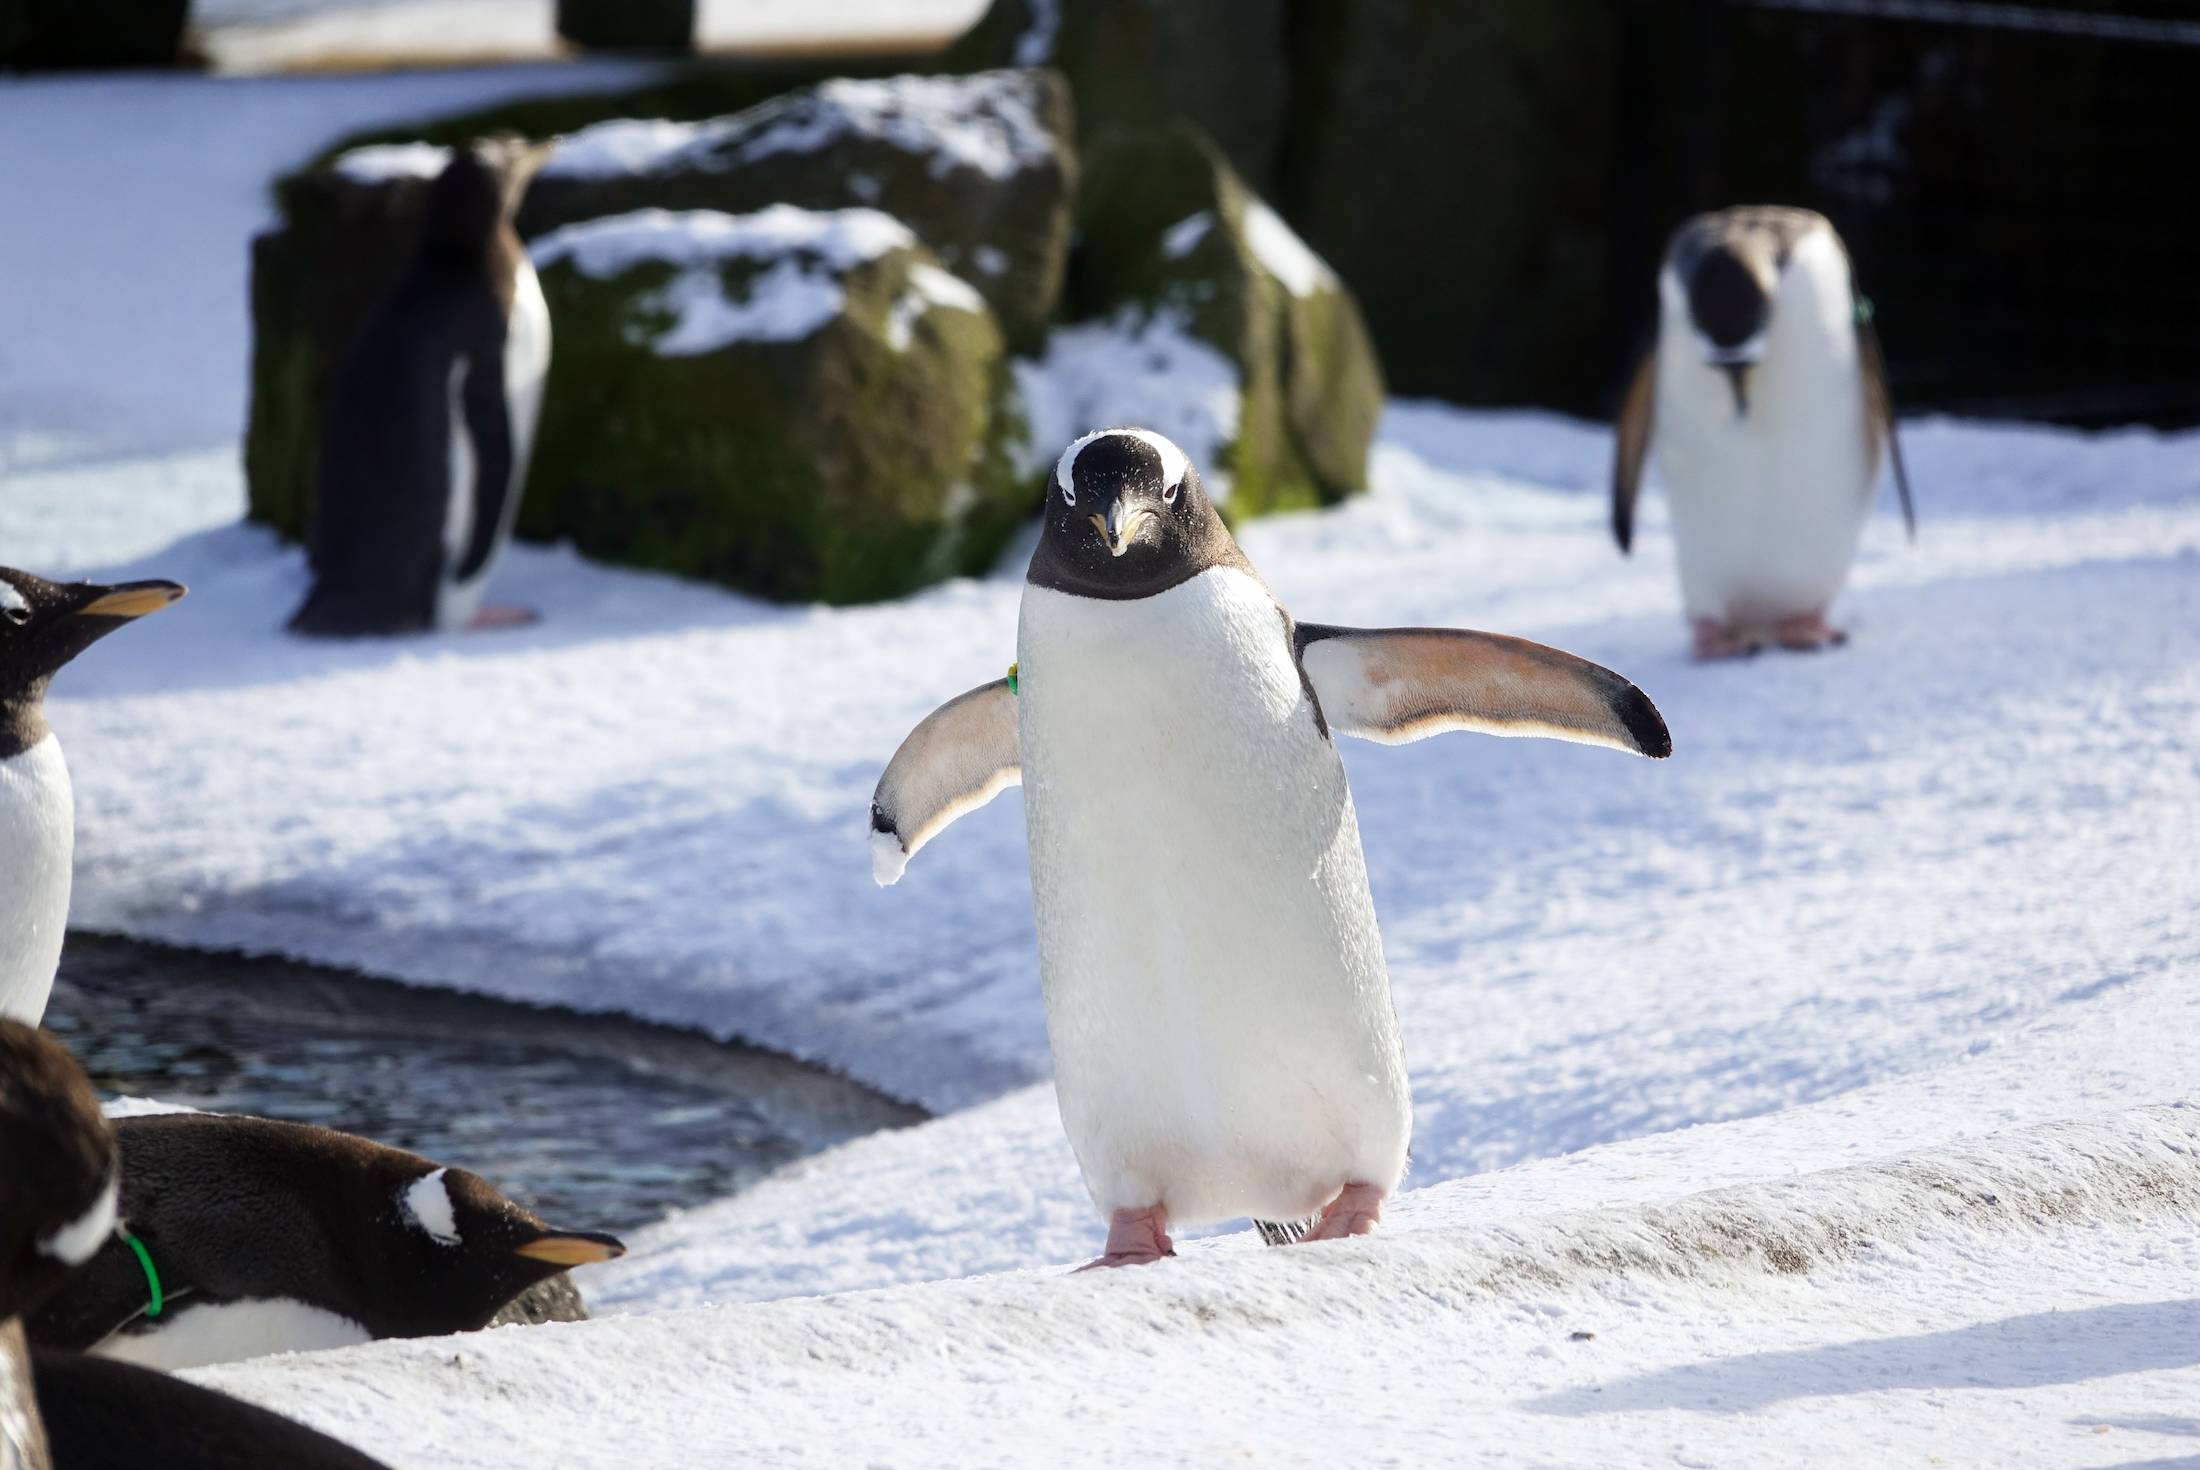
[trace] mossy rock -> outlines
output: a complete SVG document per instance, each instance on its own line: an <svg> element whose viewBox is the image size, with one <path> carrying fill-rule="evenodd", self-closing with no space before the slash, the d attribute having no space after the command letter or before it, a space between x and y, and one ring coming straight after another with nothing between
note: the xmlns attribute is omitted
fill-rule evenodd
<svg viewBox="0 0 2200 1470"><path fill-rule="evenodd" d="M1385 396L1382 369L1351 292L1237 175L1213 143L1186 125L1139 133L1118 135L1091 156L1079 208L1080 248L1073 276L1073 295L1082 314L1131 324L1167 318L1235 363L1242 378L1237 434L1217 466L1230 483L1225 508L1232 518L1334 502L1366 487L1368 454Z"/></svg>
<svg viewBox="0 0 2200 1470"><path fill-rule="evenodd" d="M943 268L903 225L873 210L812 212L781 205L754 215L644 212L568 226L535 246L557 340L520 528L528 537L569 540L590 556L708 579L776 600L848 603L894 597L951 575L984 570L1035 499L1011 466L1024 430L1010 388L1004 340L981 296Z"/></svg>
<svg viewBox="0 0 2200 1470"><path fill-rule="evenodd" d="M1090 150L1117 133L1144 131L1172 121L1187 121L1212 137L1240 174L1265 191L1277 177L1284 149L1291 88L1288 18L1292 0L997 0L942 57L937 69L962 72L1009 66L1050 66L1067 75L1076 103L1079 149Z"/></svg>
<svg viewBox="0 0 2200 1470"><path fill-rule="evenodd" d="M1071 228L1076 162L1068 87L1058 75L1042 70L1004 70L969 76L836 79L774 99L738 114L687 126L618 120L564 138L529 191L516 226L529 239L565 224L648 208L744 213L778 202L815 210L870 206L902 220L953 270L983 293L1014 347L1036 348L1059 299Z"/></svg>

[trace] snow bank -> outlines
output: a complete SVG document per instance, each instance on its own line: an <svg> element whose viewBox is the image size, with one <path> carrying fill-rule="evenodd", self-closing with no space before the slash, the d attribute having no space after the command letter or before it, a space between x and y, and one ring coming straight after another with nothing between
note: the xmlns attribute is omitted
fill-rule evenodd
<svg viewBox="0 0 2200 1470"><path fill-rule="evenodd" d="M963 76L906 76L882 79L835 79L729 117L689 123L608 121L563 138L543 168L544 175L581 178L690 169L730 169L776 153L816 153L850 137L877 141L928 159L934 178L967 168L1004 181L1027 167L1052 166L1054 144L1039 119L1031 79L1010 71Z"/></svg>
<svg viewBox="0 0 2200 1470"><path fill-rule="evenodd" d="M1226 501L1229 486L1217 456L1236 437L1241 396L1238 368L1218 350L1191 335L1178 315L1165 309L1144 317L1127 312L1118 320L1058 327L1049 334L1045 354L1036 361L1017 359L1012 365L1030 424L1027 469L1034 475L1052 463L1065 444L1097 428L1133 425L1154 429L1184 448L1199 464L1210 495Z"/></svg>
<svg viewBox="0 0 2200 1470"><path fill-rule="evenodd" d="M1370 1241L1273 1250L1190 1247L1178 1262L1068 1278L1054 1270L898 1290L357 1348L201 1371L192 1378L296 1414L403 1467L700 1462L954 1464L1115 1462L1133 1450L1185 1462L1328 1463L1354 1445L1405 1463L1631 1463L1630 1446L1683 1463L1869 1463L1893 1441L1956 1446L1991 1464L2080 1463L2094 1423L2126 1424L2137 1435L2162 1398L2196 1381L2191 1271L2200 1264L2200 1110L2174 1106L2014 1133L1896 1161L1709 1194L1671 1206L1478 1221L1462 1216ZM2085 1296L2059 1323L2030 1316L2075 1285Z"/></svg>
<svg viewBox="0 0 2200 1470"><path fill-rule="evenodd" d="M672 265L678 273L642 298L641 306L670 317L670 325L641 335L662 356L696 355L744 340L788 341L807 337L838 315L846 302L838 277L895 249L915 248L917 238L897 220L875 210L809 211L785 204L734 216L707 210L674 212L650 209L569 225L537 240L529 252L539 267L567 260L591 278L607 279L648 263ZM742 284L740 300L730 299L721 268L730 261L765 262L766 268Z"/></svg>

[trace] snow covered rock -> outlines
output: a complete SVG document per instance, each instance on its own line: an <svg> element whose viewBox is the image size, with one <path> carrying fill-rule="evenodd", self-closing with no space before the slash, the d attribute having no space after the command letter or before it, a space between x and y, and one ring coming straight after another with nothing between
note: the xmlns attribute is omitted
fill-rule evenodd
<svg viewBox="0 0 2200 1470"><path fill-rule="evenodd" d="M1261 190L1269 189L1277 173L1291 92L1291 58L1286 50L1288 4L1283 0L997 0L948 52L943 64L953 71L1008 66L1050 66L1067 76L1075 100L1078 145L1089 149L1117 132L1145 130L1174 119L1188 120L1213 138L1234 166Z"/></svg>
<svg viewBox="0 0 2200 1470"><path fill-rule="evenodd" d="M563 227L532 246L558 335L521 531L536 538L569 539L588 555L705 578L776 599L848 603L888 597L988 565L1030 499L1010 460L1023 426L1013 410L1003 339L981 294L943 267L904 224L874 209L816 212L779 204L752 214L648 210Z"/></svg>
<svg viewBox="0 0 2200 1470"><path fill-rule="evenodd" d="M1014 346L1036 347L1059 297L1069 237L1075 176L1068 91L1058 76L1041 70L1004 70L970 76L834 79L707 122L615 119L566 136L535 182L517 224L528 238L565 224L648 208L742 213L781 203L820 210L868 206L901 220L952 270L982 293Z"/></svg>
<svg viewBox="0 0 2200 1470"><path fill-rule="evenodd" d="M1092 153L1078 211L1082 243L1073 290L1083 313L1150 332L1157 324L1177 328L1236 365L1241 393L1233 437L1214 446L1209 460L1229 482L1228 511L1234 517L1334 501L1366 487L1369 449L1385 398L1382 371L1354 299L1337 275L1241 180L1214 144L1186 125L1116 138Z"/></svg>

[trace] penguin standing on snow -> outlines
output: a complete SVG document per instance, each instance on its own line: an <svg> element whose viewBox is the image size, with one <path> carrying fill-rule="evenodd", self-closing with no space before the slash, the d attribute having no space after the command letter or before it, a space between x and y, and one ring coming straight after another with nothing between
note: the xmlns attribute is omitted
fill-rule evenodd
<svg viewBox="0 0 2200 1470"><path fill-rule="evenodd" d="M298 633L350 636L512 624L532 619L523 609L482 607L485 586L511 533L535 433L550 353L550 320L539 282L511 222L521 197L547 152L505 135L459 149L429 190L419 255L391 298L370 320L334 375L320 447L310 549L316 585L290 622Z"/></svg>
<svg viewBox="0 0 2200 1470"><path fill-rule="evenodd" d="M1337 732L1400 744L1450 730L1557 737L1663 758L1671 740L1651 701L1619 675L1556 650L1494 634L1434 629L1367 630L1294 623L1239 550L1178 446L1148 431L1123 428L1082 437L1059 458L1024 590L1015 669L936 710L902 744L878 785L871 814L874 876L883 885L945 824L1018 781L1023 783L1043 985L1060 1112L1093 1199L1110 1226L1102 1265L1146 1262L1172 1253L1168 1226L1251 1215L1270 1236L1327 1238L1371 1232L1405 1168L1410 1119L1407 1074Z"/></svg>
<svg viewBox="0 0 2200 1470"><path fill-rule="evenodd" d="M1856 291L1844 245L1824 216L1800 208L1744 207L1696 216L1675 233L1660 274L1660 331L1627 393L1619 426L1613 490L1613 527L1623 553L1631 547L1634 509L1646 454L1654 445L1669 503L1685 606L1702 659L1754 653L1769 640L1792 649L1817 649L1846 640L1825 615L1847 579L1883 460L1891 461L1906 525L1914 538L1914 514L1869 302Z"/></svg>
<svg viewBox="0 0 2200 1470"><path fill-rule="evenodd" d="M625 1248L609 1235L554 1230L474 1174L327 1128L233 1115L178 1113L124 1118L116 1124L123 1162L121 1211L139 1245L110 1242L28 1322L32 1340L170 1370L279 1352L342 1346L378 1338L439 1335L482 1328L517 1296L568 1267L616 1258Z"/></svg>
<svg viewBox="0 0 2200 1470"><path fill-rule="evenodd" d="M61 749L44 716L43 699L57 670L105 635L182 597L186 589L170 581L147 581L110 586L54 583L0 566L0 1015L35 1025L43 1015L62 949L71 891L74 824L73 792Z"/></svg>
<svg viewBox="0 0 2200 1470"><path fill-rule="evenodd" d="M25 1349L19 1315L35 1308L114 1238L119 1220L116 1139L82 1070L55 1040L27 1025L0 1018L0 1244L0 1470L136 1470L155 1463L165 1470L248 1470L277 1464L289 1470L383 1470L379 1461L275 1414L157 1372L47 1348Z"/></svg>

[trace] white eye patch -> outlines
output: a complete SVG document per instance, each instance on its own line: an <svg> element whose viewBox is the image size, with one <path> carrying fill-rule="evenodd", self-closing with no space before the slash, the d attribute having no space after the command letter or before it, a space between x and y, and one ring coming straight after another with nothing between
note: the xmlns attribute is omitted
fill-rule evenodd
<svg viewBox="0 0 2200 1470"><path fill-rule="evenodd" d="M440 1167L417 1179L402 1192L400 1201L405 1214L416 1227L441 1244L455 1246L461 1243L444 1168Z"/></svg>
<svg viewBox="0 0 2200 1470"><path fill-rule="evenodd" d="M1065 504L1075 505L1076 493L1073 481L1073 468L1079 454L1092 442L1116 435L1122 435L1138 439L1152 449L1160 460L1164 500L1173 503L1189 467L1188 458L1178 446L1164 436L1149 430L1137 428L1112 428L1086 434L1070 444L1059 458L1054 473L1055 482L1062 491Z"/></svg>
<svg viewBox="0 0 2200 1470"><path fill-rule="evenodd" d="M80 1265L91 1258L114 1232L117 1216L118 1180L110 1178L98 1197L84 1213L39 1242L38 1251L73 1267Z"/></svg>
<svg viewBox="0 0 2200 1470"><path fill-rule="evenodd" d="M31 611L30 604L12 585L4 580L0 580L0 613L19 621L28 616Z"/></svg>

